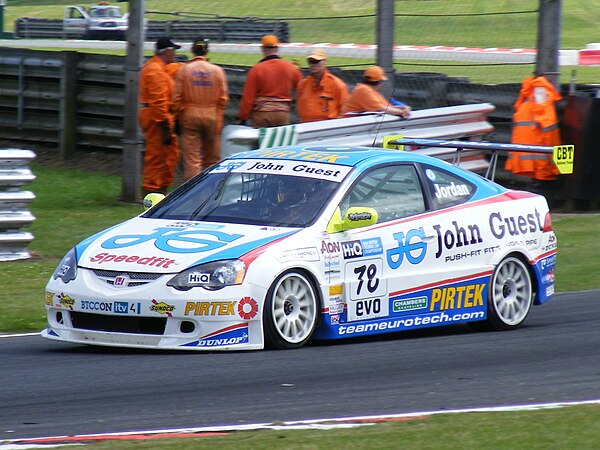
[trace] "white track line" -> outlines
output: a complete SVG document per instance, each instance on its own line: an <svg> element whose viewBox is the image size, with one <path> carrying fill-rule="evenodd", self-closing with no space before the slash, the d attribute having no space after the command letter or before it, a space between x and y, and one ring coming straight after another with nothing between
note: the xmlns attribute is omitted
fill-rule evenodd
<svg viewBox="0 0 600 450"><path fill-rule="evenodd" d="M5 450L39 448L41 443L45 441L55 441L50 445L56 445L63 437L66 444L85 441L87 437L91 440L97 439L108 440L112 437L124 437L138 435L172 434L175 438L177 434L188 433L230 432L243 431L268 430L330 429L337 428L347 428L374 424L384 421L391 421L404 418L414 418L442 414L488 412L508 412L558 408L570 406L600 404L600 399L586 401L547 403L478 408L435 411L428 411L388 415L355 416L351 417L283 422L279 424L268 423L239 425L216 426L189 428L153 430L66 436L54 436L39 438L31 438L4 440L0 440L0 450Z"/></svg>

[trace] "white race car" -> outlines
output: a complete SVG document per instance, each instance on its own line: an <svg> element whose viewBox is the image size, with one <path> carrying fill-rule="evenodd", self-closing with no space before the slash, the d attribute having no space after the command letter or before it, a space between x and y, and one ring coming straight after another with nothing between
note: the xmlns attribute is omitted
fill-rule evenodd
<svg viewBox="0 0 600 450"><path fill-rule="evenodd" d="M241 153L219 163L183 185L141 215L84 240L67 253L48 282L45 300L49 326L41 333L45 338L75 343L138 348L200 350L234 350L301 347L312 339L339 339L469 322L479 328L514 329L523 323L533 304L542 304L553 296L556 243L546 199L533 193L514 191L440 160L418 154L378 148L314 147L285 147Z"/></svg>

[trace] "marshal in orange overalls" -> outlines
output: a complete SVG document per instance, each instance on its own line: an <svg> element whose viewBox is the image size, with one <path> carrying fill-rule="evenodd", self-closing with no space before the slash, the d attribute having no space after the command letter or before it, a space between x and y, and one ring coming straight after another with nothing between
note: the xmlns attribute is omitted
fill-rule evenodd
<svg viewBox="0 0 600 450"><path fill-rule="evenodd" d="M523 82L519 96L514 106L513 125L511 143L550 146L561 145L559 125L555 107L555 102L561 99L561 95L549 81L543 76L534 76L526 78ZM552 180L556 178L559 172L552 160L552 154L517 153L511 151L506 162L505 169L515 174L529 177L539 180Z"/></svg>

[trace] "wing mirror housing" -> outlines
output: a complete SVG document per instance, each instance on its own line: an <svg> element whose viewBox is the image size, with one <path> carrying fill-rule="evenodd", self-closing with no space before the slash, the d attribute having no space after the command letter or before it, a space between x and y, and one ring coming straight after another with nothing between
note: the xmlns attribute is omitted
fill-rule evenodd
<svg viewBox="0 0 600 450"><path fill-rule="evenodd" d="M350 229L360 228L376 224L378 220L378 212L373 208L367 207L355 206L349 208L342 219L340 208L337 208L328 224L327 229L328 233L334 233L344 231Z"/></svg>

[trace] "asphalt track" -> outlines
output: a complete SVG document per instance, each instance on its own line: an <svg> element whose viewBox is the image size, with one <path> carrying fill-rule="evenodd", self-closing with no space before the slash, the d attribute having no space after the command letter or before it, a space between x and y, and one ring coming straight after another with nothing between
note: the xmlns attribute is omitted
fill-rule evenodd
<svg viewBox="0 0 600 450"><path fill-rule="evenodd" d="M72 345L44 340L37 336L0 338L0 440L49 436L244 424L369 415L391 414L538 403L600 400L600 291L559 294L547 304L533 308L525 326L512 332L475 332L462 325L418 332L406 332L382 337L308 346L299 350L226 353L195 353L134 351Z"/></svg>

